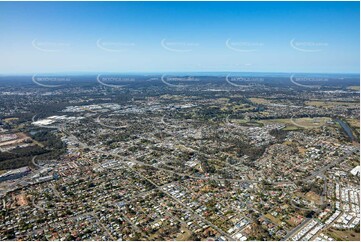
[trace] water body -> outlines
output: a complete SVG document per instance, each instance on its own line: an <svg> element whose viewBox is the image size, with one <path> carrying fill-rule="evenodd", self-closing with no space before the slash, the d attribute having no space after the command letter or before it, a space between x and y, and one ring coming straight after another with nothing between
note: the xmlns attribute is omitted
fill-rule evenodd
<svg viewBox="0 0 361 242"><path fill-rule="evenodd" d="M356 139L352 132L352 131L348 124L343 121L339 119L335 119L336 122L340 124L343 129L349 137L351 141L355 141Z"/></svg>

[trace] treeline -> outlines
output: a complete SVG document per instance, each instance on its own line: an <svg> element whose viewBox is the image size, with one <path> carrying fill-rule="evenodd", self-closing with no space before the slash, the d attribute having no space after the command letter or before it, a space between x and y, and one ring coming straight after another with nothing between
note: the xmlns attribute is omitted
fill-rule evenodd
<svg viewBox="0 0 361 242"><path fill-rule="evenodd" d="M269 134L273 136L280 142L284 140L287 136L288 131L280 129L274 129L270 131Z"/></svg>
<svg viewBox="0 0 361 242"><path fill-rule="evenodd" d="M41 143L46 147L48 147L48 149L65 149L66 147L66 145L50 130L38 130L40 131L36 131L29 134L31 138Z"/></svg>
<svg viewBox="0 0 361 242"><path fill-rule="evenodd" d="M42 154L48 151L38 146L29 146L31 147L17 148L10 151L12 152L0 152L0 170L14 169L17 168L29 165L33 156Z"/></svg>
<svg viewBox="0 0 361 242"><path fill-rule="evenodd" d="M36 146L38 145L20 148L16 148L7 152L0 152L0 170L14 169L25 166L31 165L31 160L35 155L39 156L43 159L54 159L58 157L66 151L66 145L62 141L49 130L41 130L31 135L30 135L33 139L43 144L45 147Z"/></svg>

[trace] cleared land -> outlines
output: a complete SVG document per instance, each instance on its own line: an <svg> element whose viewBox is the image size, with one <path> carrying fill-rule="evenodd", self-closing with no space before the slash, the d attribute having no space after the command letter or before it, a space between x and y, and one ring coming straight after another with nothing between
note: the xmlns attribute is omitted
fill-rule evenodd
<svg viewBox="0 0 361 242"><path fill-rule="evenodd" d="M358 104L359 103L351 102L344 102L326 101L307 101L304 103L308 106L312 106L317 107L326 108L341 107L345 107L350 108L354 107L356 108Z"/></svg>
<svg viewBox="0 0 361 242"><path fill-rule="evenodd" d="M303 118L283 119L278 119L266 120L258 121L264 125L269 124L280 123L285 125L284 131L285 130L295 130L305 128L310 129L317 128L324 125L329 121L331 121L331 119L327 117L318 117L314 118Z"/></svg>
<svg viewBox="0 0 361 242"><path fill-rule="evenodd" d="M356 128L360 128L360 120L356 119L346 119L347 123L352 127Z"/></svg>
<svg viewBox="0 0 361 242"><path fill-rule="evenodd" d="M272 103L271 100L266 99L262 98L250 98L248 99L254 103L259 104L268 104Z"/></svg>
<svg viewBox="0 0 361 242"><path fill-rule="evenodd" d="M360 90L360 86L348 86L347 89L352 90L359 91Z"/></svg>
<svg viewBox="0 0 361 242"><path fill-rule="evenodd" d="M337 240L346 241L344 240L353 241L360 241L360 233L358 233L353 230L338 230L331 228L327 230L327 234L336 239Z"/></svg>
<svg viewBox="0 0 361 242"><path fill-rule="evenodd" d="M23 133L16 133L16 138L9 140L0 142L0 146L4 146L15 145L21 143L22 143L27 140L30 140L30 137L27 136Z"/></svg>

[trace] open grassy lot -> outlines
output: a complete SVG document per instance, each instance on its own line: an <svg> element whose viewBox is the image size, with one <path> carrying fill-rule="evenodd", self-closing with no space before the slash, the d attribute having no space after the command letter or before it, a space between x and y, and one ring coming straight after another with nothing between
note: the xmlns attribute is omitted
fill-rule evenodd
<svg viewBox="0 0 361 242"><path fill-rule="evenodd" d="M296 196L302 198L310 202L313 202L313 204L321 204L321 197L319 195L312 191L310 191L305 193L301 192L297 192L294 194L298 195Z"/></svg>
<svg viewBox="0 0 361 242"><path fill-rule="evenodd" d="M358 233L353 230L338 230L331 228L329 228L326 234L336 239L337 240L346 241L360 241L360 233Z"/></svg>
<svg viewBox="0 0 361 242"><path fill-rule="evenodd" d="M273 221L271 222L277 225L281 225L282 223L283 222L279 219L270 214L267 214L263 217L265 217L271 221Z"/></svg>
<svg viewBox="0 0 361 242"><path fill-rule="evenodd" d="M316 204L321 204L321 197L319 195L312 191L308 192L307 192L304 197L308 200L315 203Z"/></svg>
<svg viewBox="0 0 361 242"><path fill-rule="evenodd" d="M192 236L192 232L185 227L186 226L182 225L181 230L183 232L179 233L179 234L177 238L176 237L176 241L186 241L191 240Z"/></svg>
<svg viewBox="0 0 361 242"><path fill-rule="evenodd" d="M251 110L255 108L256 107L248 104L238 104L236 105L228 104L221 107L221 111L230 111L228 110L237 111L247 111ZM216 105L215 107L217 107Z"/></svg>
<svg viewBox="0 0 361 242"><path fill-rule="evenodd" d="M283 124L286 126L283 130L295 130L304 128L305 129L310 129L317 128L321 126L326 124L329 121L331 121L331 119L327 117L322 117L310 118L306 117L308 118L279 119L266 120L258 121L264 125L268 124L272 124L277 123Z"/></svg>
<svg viewBox="0 0 361 242"><path fill-rule="evenodd" d="M295 118L291 120L292 124L298 126L310 128L316 128L326 124L329 121L331 121L331 119L327 117L317 117L313 118Z"/></svg>
<svg viewBox="0 0 361 242"><path fill-rule="evenodd" d="M360 120L356 119L346 119L347 122L351 127L356 128L360 128Z"/></svg>
<svg viewBox="0 0 361 242"><path fill-rule="evenodd" d="M246 104L239 104L241 105L236 105L232 106L233 111L246 111L254 109L256 107Z"/></svg>
<svg viewBox="0 0 361 242"><path fill-rule="evenodd" d="M3 119L3 122L8 123L13 121L17 121L19 119L17 118L7 118Z"/></svg>
<svg viewBox="0 0 361 242"><path fill-rule="evenodd" d="M258 104L268 104L272 103L270 100L262 98L249 98L251 102Z"/></svg>
<svg viewBox="0 0 361 242"><path fill-rule="evenodd" d="M230 124L236 125L247 126L259 126L257 127L264 125L260 122L253 121L251 120L252 121L245 119L233 119L229 118L229 120L228 120Z"/></svg>
<svg viewBox="0 0 361 242"><path fill-rule="evenodd" d="M347 89L350 90L359 91L360 90L360 86L348 86Z"/></svg>
<svg viewBox="0 0 361 242"><path fill-rule="evenodd" d="M281 130L290 131L294 131L299 130L302 128L295 126L287 126Z"/></svg>
<svg viewBox="0 0 361 242"><path fill-rule="evenodd" d="M331 108L339 106L339 107L356 108L359 104L355 102L344 102L326 101L318 101L314 100L316 101L307 101L304 103L308 106L311 106L323 108Z"/></svg>
<svg viewBox="0 0 361 242"><path fill-rule="evenodd" d="M282 99L270 98L248 98L252 103L256 104L269 105L276 105L274 104L281 105L295 105L289 100Z"/></svg>

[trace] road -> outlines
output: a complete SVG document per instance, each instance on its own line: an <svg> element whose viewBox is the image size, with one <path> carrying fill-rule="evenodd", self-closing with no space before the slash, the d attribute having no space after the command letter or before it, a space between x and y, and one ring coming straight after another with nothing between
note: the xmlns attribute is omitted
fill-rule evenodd
<svg viewBox="0 0 361 242"><path fill-rule="evenodd" d="M191 210L184 204L179 200L166 191L163 190L161 186L159 186L154 182L137 171L129 166L127 166L129 170L133 171L145 180L146 180L153 185L159 190L165 194L167 195L184 208L185 211L187 211L192 214L196 218L201 220L208 225L218 232L222 235L229 240L233 241L234 239L231 237L226 233L216 226L214 225L210 222L202 217ZM90 149L90 150L103 153L107 155L111 155L117 157L121 159L124 159L124 157L108 152L95 149L79 141L76 137L72 135L72 138L78 142L80 146ZM136 160L132 160L132 162L145 164ZM209 178L207 179L211 179L213 178ZM170 170L165 170L168 171Z"/></svg>
<svg viewBox="0 0 361 242"><path fill-rule="evenodd" d="M94 217L98 225L98 226L102 227L105 232L107 233L108 237L110 237L114 242L115 240L115 239L111 233L109 231L102 223L99 219L97 215L96 215L94 211L93 210L90 214Z"/></svg>
<svg viewBox="0 0 361 242"><path fill-rule="evenodd" d="M161 191L181 206L182 206L184 210L190 213L195 218L201 220L229 240L234 240L231 236L195 212L187 207L187 205L166 191L163 190L161 186L158 186L155 182L141 174L141 173L131 167L132 166L127 165L128 169L133 171L145 180L154 185L157 189ZM220 178L212 177L198 177L194 176L184 173L177 172L170 170L157 167L142 162L135 159L129 159L129 161L142 166L147 166L151 167L167 172L174 173L181 176L187 176L191 178L207 180L230 181L245 182L249 183L258 182L253 180L231 179ZM351 151L327 165L311 173L311 175L301 180L301 181L306 182L311 180L320 175L322 176L324 172L331 168L333 166L343 161L346 157L352 153ZM70 135L71 138L78 143L80 147L87 148L93 151L106 154L124 160L124 157L118 155L111 152L100 150L96 148L91 147L79 141L74 135ZM287 233L283 240L287 240L312 219L310 218L305 218L305 220L298 226ZM286 182L282 182L278 183L273 183L273 185L281 184L289 184ZM164 122L164 120L161 121Z"/></svg>
<svg viewBox="0 0 361 242"><path fill-rule="evenodd" d="M281 240L286 241L288 241L290 237L291 237L298 231L304 227L311 219L312 218L305 218L305 220L296 227L287 233L286 236Z"/></svg>
<svg viewBox="0 0 361 242"><path fill-rule="evenodd" d="M229 240L234 240L233 238L213 224L199 215L188 208L187 205L183 204L182 202L166 191L160 188L162 188L162 187L158 185L148 178L142 175L142 174L135 170L129 167L132 171L137 173L138 175L152 184L158 189L162 192L167 195L184 208L184 210L190 213L195 217L198 219L202 220L205 223L214 229Z"/></svg>
<svg viewBox="0 0 361 242"><path fill-rule="evenodd" d="M32 164L39 169L43 167L41 166L36 163L35 164L35 160L37 156L34 156L32 159Z"/></svg>
<svg viewBox="0 0 361 242"><path fill-rule="evenodd" d="M314 178L322 174L327 170L333 166L340 163L348 156L354 152L350 151L343 155L345 156L340 157L334 161L327 165L323 167L316 171L312 172L313 173L309 176L301 180L302 182L306 182L310 181Z"/></svg>

